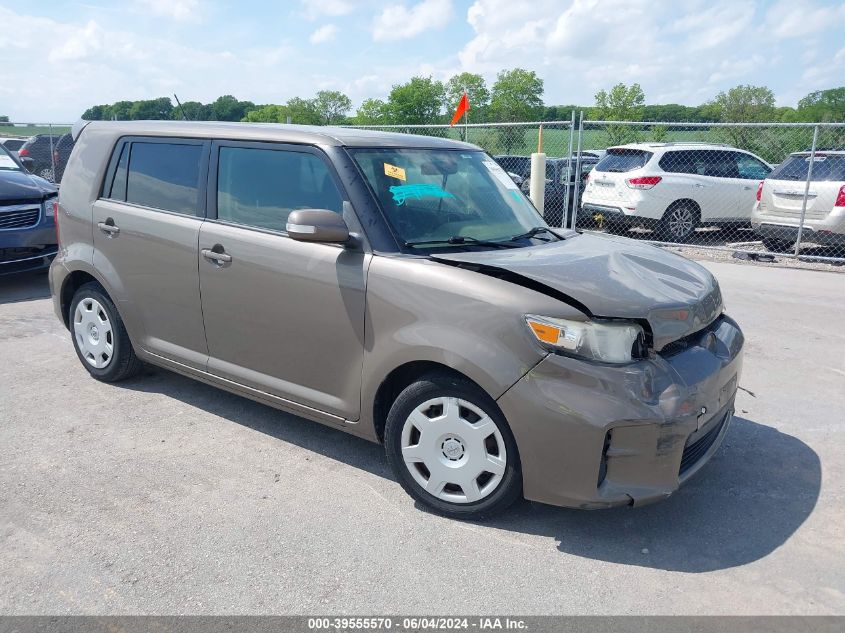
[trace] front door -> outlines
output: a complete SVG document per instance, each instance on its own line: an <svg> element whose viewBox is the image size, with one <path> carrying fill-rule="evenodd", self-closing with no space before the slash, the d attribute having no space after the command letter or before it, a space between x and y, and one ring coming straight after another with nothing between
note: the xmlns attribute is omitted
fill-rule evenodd
<svg viewBox="0 0 845 633"><path fill-rule="evenodd" d="M206 369L207 353L201 309L197 263L199 234L205 209L205 174L210 143L191 139L157 139L145 137L123 139L116 147L102 195L93 205L93 222L94 266L105 278L134 343L144 350L199 369Z"/></svg>
<svg viewBox="0 0 845 633"><path fill-rule="evenodd" d="M365 281L370 255L341 245L297 242L285 234L287 216L294 209L319 208L344 213L343 196L333 169L321 151L312 147L259 143L215 142L212 146L209 181L210 218L201 228L199 266L204 323L209 352L208 372L308 407L350 420L358 419L364 339Z"/></svg>

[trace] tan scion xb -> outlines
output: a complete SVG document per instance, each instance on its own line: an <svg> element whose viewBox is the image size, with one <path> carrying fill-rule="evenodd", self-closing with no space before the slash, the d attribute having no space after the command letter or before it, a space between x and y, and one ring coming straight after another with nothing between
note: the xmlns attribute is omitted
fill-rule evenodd
<svg viewBox="0 0 845 633"><path fill-rule="evenodd" d="M95 379L114 382L134 375L143 361L385 445L397 481L421 504L450 517L476 519L501 511L519 497L557 505L586 508L642 504L667 497L714 455L729 428L742 360L743 334L724 312L719 286L708 270L679 256L628 239L550 228L506 173L479 147L438 138L344 129L282 125L139 121L78 123L56 213L60 246L50 274L55 312L68 328L81 363Z"/></svg>

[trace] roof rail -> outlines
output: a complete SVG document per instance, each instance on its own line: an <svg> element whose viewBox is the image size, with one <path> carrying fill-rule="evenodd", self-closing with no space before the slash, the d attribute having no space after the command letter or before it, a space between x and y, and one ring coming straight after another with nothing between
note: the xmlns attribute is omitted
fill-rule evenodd
<svg viewBox="0 0 845 633"><path fill-rule="evenodd" d="M734 147L729 144L725 143L720 143L700 141L674 141L672 142L656 143L656 145L674 146L677 145L706 145L722 147Z"/></svg>

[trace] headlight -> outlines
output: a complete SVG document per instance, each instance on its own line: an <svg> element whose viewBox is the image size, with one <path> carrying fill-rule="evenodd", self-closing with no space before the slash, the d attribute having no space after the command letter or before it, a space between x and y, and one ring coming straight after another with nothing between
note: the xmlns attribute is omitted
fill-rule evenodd
<svg viewBox="0 0 845 633"><path fill-rule="evenodd" d="M50 198L46 200L42 203L44 208L44 213L45 217L54 217L54 203L56 200L55 196L54 198Z"/></svg>
<svg viewBox="0 0 845 633"><path fill-rule="evenodd" d="M558 350L588 359L609 363L626 363L645 356L645 338L643 329L639 325L628 322L601 322L591 321L583 322L533 315L526 315L526 322L533 334L541 343Z"/></svg>

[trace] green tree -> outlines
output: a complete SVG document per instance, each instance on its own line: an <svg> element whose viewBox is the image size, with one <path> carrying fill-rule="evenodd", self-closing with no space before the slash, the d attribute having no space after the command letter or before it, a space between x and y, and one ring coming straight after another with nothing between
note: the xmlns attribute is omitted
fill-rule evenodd
<svg viewBox="0 0 845 633"><path fill-rule="evenodd" d="M287 101L286 106L289 115L291 119L291 123L307 125L319 125L322 123L321 116L318 110L316 100L314 99L305 99L298 97L293 97Z"/></svg>
<svg viewBox="0 0 845 633"><path fill-rule="evenodd" d="M173 108L170 98L166 97L147 100L139 100L132 103L129 114L131 119L136 120L163 120L170 119Z"/></svg>
<svg viewBox="0 0 845 633"><path fill-rule="evenodd" d="M608 91L600 90L595 96L595 109L594 114L598 119L608 121L641 121L644 110L645 95L641 87L637 82L629 86L619 82ZM637 141L638 137L637 129L632 126L609 124L606 129L609 144L614 145Z"/></svg>
<svg viewBox="0 0 845 633"><path fill-rule="evenodd" d="M535 72L519 68L499 72L491 92L490 111L491 119L498 122L515 122L536 120L542 116L544 106L542 98L544 87L543 81ZM525 138L525 129L521 127L508 127L498 128L499 141L505 153L512 153L513 149L523 143Z"/></svg>
<svg viewBox="0 0 845 633"><path fill-rule="evenodd" d="M170 117L175 120L181 120L185 118L192 121L205 121L212 120L213 113L210 105L195 101L188 101L183 103L181 109L178 105L174 107Z"/></svg>
<svg viewBox="0 0 845 633"><path fill-rule="evenodd" d="M249 101L240 101L231 95L224 95L219 97L213 102L209 104L212 120L223 121L241 121L246 115L248 111L255 109L255 104Z"/></svg>
<svg viewBox="0 0 845 633"><path fill-rule="evenodd" d="M467 91L470 104L469 121L475 123L484 122L488 120L490 97L490 93L486 86L486 82L481 75L467 72L463 72L450 78L445 85L445 94L444 109L447 114L454 112L465 89Z"/></svg>
<svg viewBox="0 0 845 633"><path fill-rule="evenodd" d="M351 109L352 105L351 101L348 96L339 91L333 91L323 90L316 93L315 106L320 119L320 123L324 125L331 125L343 123L346 119L346 116Z"/></svg>
<svg viewBox="0 0 845 633"><path fill-rule="evenodd" d="M287 106L281 105L271 105L262 106L248 112L242 121L247 122L281 123L285 123L289 114Z"/></svg>
<svg viewBox="0 0 845 633"><path fill-rule="evenodd" d="M396 123L407 124L434 124L442 122L441 111L445 90L442 83L429 77L417 77L412 78L408 83L394 85L388 97L387 105L390 116Z"/></svg>
<svg viewBox="0 0 845 633"><path fill-rule="evenodd" d="M816 91L809 94L798 102L797 114L802 121L823 122L845 122L845 86L831 89Z"/></svg>
<svg viewBox="0 0 845 633"><path fill-rule="evenodd" d="M96 105L89 108L82 113L81 118L84 120L90 121L107 120L109 117L110 106L106 105Z"/></svg>
<svg viewBox="0 0 845 633"><path fill-rule="evenodd" d="M773 92L764 86L739 85L727 91L720 92L712 102L719 110L721 120L725 122L737 122L741 123L754 122L764 122L773 120L775 108L775 98Z"/></svg>
<svg viewBox="0 0 845 633"><path fill-rule="evenodd" d="M132 101L119 101L108 107L108 119L123 120L130 120L133 103Z"/></svg>
<svg viewBox="0 0 845 633"><path fill-rule="evenodd" d="M361 105L356 112L354 119L355 124L360 125L382 125L390 123L390 114L387 103L378 99L371 98L363 101Z"/></svg>
<svg viewBox="0 0 845 633"><path fill-rule="evenodd" d="M739 85L727 91L721 91L711 103L718 110L721 121L736 123L767 122L775 120L775 98L773 92L764 86ZM731 144L740 148L761 153L757 139L761 137L760 132L745 126L732 126L720 129L721 135Z"/></svg>

